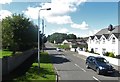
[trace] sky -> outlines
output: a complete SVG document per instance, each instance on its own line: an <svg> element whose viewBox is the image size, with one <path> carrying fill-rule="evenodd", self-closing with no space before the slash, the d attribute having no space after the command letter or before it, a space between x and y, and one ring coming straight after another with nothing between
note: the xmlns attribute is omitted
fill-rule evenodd
<svg viewBox="0 0 120 82"><path fill-rule="evenodd" d="M86 37L91 36L98 32L100 30L104 28L106 28L111 24L114 26L118 25L118 0L103 0L105 1L99 0L22 0L3 0L5 1L0 0L0 20L4 19L6 16L10 16L15 13L20 14L24 14L26 18L27 17L31 19L30 20L34 22L34 24L38 25L38 11L41 9L50 8L52 9L48 11L46 10L41 10L39 15L41 19L44 19L45 21L45 32L46 36L52 34L56 32L63 33L71 34L72 33L78 36L79 37ZM41 25L39 26L41 27ZM41 28L39 29L41 30Z"/></svg>

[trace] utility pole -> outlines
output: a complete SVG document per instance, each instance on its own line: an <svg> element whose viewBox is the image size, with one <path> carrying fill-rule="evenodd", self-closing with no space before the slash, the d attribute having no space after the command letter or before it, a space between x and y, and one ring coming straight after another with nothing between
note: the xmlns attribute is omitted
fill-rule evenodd
<svg viewBox="0 0 120 82"><path fill-rule="evenodd" d="M42 50L44 53L44 28L45 24L44 21L44 17L42 20Z"/></svg>
<svg viewBox="0 0 120 82"><path fill-rule="evenodd" d="M41 36L40 35L40 11L43 10L51 10L51 8L46 8L44 9L39 9L38 14L38 74L40 74L40 37L43 37Z"/></svg>

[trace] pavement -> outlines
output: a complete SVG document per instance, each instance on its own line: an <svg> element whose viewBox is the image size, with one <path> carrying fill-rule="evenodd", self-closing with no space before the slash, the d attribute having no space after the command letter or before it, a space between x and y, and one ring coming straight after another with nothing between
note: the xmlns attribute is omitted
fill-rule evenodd
<svg viewBox="0 0 120 82"><path fill-rule="evenodd" d="M118 67L116 66L114 66L116 70L116 73L113 75L108 76L106 75L97 75L96 72L90 69L87 69L85 65L85 61L86 57L75 52L67 51L60 52L56 51L56 49L53 44L49 43L46 43L47 50L46 50L49 54L51 58L53 64L55 68L57 73L58 73L59 77L59 78L58 82L83 82L81 81L86 82L107 82L105 81L110 82L119 82L120 78L120 74L118 70Z"/></svg>

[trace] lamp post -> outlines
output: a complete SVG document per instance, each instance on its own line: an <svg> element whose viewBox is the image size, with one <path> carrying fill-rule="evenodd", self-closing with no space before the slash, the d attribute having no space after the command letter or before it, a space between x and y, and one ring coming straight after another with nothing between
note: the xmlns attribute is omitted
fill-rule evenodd
<svg viewBox="0 0 120 82"><path fill-rule="evenodd" d="M45 8L43 9L39 9L38 14L38 75L40 72L40 35L39 37L40 34L40 30L39 32L40 28L40 11L43 10L51 10L51 8Z"/></svg>

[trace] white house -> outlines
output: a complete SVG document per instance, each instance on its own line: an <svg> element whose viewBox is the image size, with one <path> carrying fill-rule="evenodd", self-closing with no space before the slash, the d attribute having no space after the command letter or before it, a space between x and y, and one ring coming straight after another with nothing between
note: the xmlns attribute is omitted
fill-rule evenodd
<svg viewBox="0 0 120 82"><path fill-rule="evenodd" d="M92 36L89 36L88 41L87 39L88 46L88 50L91 51L91 49L95 50L93 51L102 55L107 52L113 52L115 56L118 55L120 55L120 25L118 26L116 26L111 30L108 29L112 27L110 27L106 28L99 31L99 32Z"/></svg>
<svg viewBox="0 0 120 82"><path fill-rule="evenodd" d="M69 46L71 50L72 51L76 51L74 50L78 48L78 47L82 50L86 50L87 46L86 39L80 38L82 39L67 39L62 42L62 44L69 44Z"/></svg>

